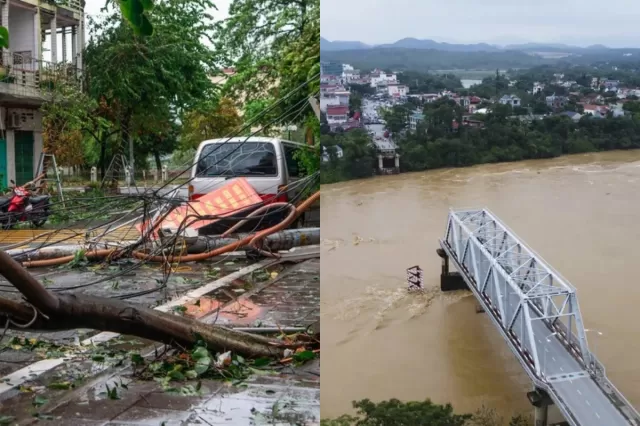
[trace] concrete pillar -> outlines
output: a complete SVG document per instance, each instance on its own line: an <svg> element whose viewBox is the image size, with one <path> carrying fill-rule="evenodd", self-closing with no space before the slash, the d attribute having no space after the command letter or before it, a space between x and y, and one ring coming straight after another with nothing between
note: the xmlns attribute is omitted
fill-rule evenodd
<svg viewBox="0 0 640 426"><path fill-rule="evenodd" d="M40 64L38 61L42 59L42 38L41 21L40 8L39 7L35 9L34 18L34 50L33 59L37 60L34 64L35 71L40 69Z"/></svg>
<svg viewBox="0 0 640 426"><path fill-rule="evenodd" d="M61 54L62 63L66 63L67 59L67 27L63 26L61 30L61 44L62 56Z"/></svg>
<svg viewBox="0 0 640 426"><path fill-rule="evenodd" d="M78 70L82 70L83 65L83 61L84 37L85 28L84 21L84 14L79 22L77 30L77 55L76 66Z"/></svg>
<svg viewBox="0 0 640 426"><path fill-rule="evenodd" d="M548 406L554 403L549 396L544 390L540 389L535 389L532 391L527 393L527 396L531 403L534 407L534 422L535 426L547 426L548 420Z"/></svg>
<svg viewBox="0 0 640 426"><path fill-rule="evenodd" d="M54 14L50 23L51 45L51 62L55 65L57 62L57 50L58 52L57 45L57 18Z"/></svg>
<svg viewBox="0 0 640 426"><path fill-rule="evenodd" d="M33 131L34 138L33 153L34 151L33 160L33 165L34 175L38 171L40 159L41 154L43 150L43 138L41 130L39 131L36 126L36 130ZM40 119L36 115L36 120Z"/></svg>
<svg viewBox="0 0 640 426"><path fill-rule="evenodd" d="M97 167L93 166L91 169L91 173L90 177L91 183L96 183L97 181Z"/></svg>
<svg viewBox="0 0 640 426"><path fill-rule="evenodd" d="M77 57L78 51L77 47L78 43L77 35L78 33L77 29L77 25L75 25L71 27L71 54L72 64L77 67Z"/></svg>
<svg viewBox="0 0 640 426"><path fill-rule="evenodd" d="M16 177L16 171L15 164L16 166L15 149L15 130L6 130L7 159L7 183L10 183L11 179L15 181Z"/></svg>
<svg viewBox="0 0 640 426"><path fill-rule="evenodd" d="M395 168L398 169L399 169L399 160L400 156L401 155L397 154L395 156Z"/></svg>
<svg viewBox="0 0 640 426"><path fill-rule="evenodd" d="M9 21L9 10L10 0L6 0L6 3L0 3L0 24L3 26L8 27ZM12 56L5 51L5 49L0 49L0 53L2 56L1 58L4 66L10 66L12 62ZM7 178L7 182L10 180Z"/></svg>
<svg viewBox="0 0 640 426"><path fill-rule="evenodd" d="M548 405L543 405L539 407L534 407L534 422L535 426L547 426L548 418Z"/></svg>
<svg viewBox="0 0 640 426"><path fill-rule="evenodd" d="M9 9L10 1L12 0L7 0L4 4L0 3L0 24L3 26L8 27L9 19Z"/></svg>
<svg viewBox="0 0 640 426"><path fill-rule="evenodd" d="M383 159L382 155L378 155L378 164L379 170L382 170L383 168Z"/></svg>

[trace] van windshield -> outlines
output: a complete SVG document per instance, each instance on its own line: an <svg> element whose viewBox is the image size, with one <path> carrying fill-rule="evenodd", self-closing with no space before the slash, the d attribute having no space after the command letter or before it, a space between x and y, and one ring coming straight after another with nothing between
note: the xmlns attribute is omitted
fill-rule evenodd
<svg viewBox="0 0 640 426"><path fill-rule="evenodd" d="M278 172L275 149L273 144L268 142L223 142L221 143L215 143L204 146L199 158L196 175L200 176L277 176Z"/></svg>

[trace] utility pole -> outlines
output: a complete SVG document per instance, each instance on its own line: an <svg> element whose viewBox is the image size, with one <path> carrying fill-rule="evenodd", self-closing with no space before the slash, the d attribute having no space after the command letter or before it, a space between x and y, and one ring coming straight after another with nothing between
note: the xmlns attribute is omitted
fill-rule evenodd
<svg viewBox="0 0 640 426"><path fill-rule="evenodd" d="M317 99L316 99L313 97L309 97L309 99L308 100L318 119L319 121L321 117L320 107L319 107Z"/></svg>

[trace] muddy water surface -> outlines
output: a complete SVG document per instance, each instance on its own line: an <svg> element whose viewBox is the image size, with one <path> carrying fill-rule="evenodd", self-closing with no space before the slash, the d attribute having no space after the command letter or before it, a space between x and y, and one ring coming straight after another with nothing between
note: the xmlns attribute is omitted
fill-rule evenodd
<svg viewBox="0 0 640 426"><path fill-rule="evenodd" d="M322 417L334 417L351 410L351 400L366 398L377 400L392 398L419 400L430 398L438 403L451 402L457 411L474 411L483 404L497 408L505 416L530 410L525 393L532 388L528 378L485 314L476 314L474 298L469 292L439 293L440 260L435 251L444 232L449 208L489 208L576 287L585 326L603 334L588 333L589 345L604 363L612 381L636 407L640 406L640 234L640 150L563 157L555 159L422 172L323 186L321 214L323 244L321 274L323 347L322 378ZM408 295L405 290L406 268L418 264L424 269L428 291L421 295Z"/></svg>

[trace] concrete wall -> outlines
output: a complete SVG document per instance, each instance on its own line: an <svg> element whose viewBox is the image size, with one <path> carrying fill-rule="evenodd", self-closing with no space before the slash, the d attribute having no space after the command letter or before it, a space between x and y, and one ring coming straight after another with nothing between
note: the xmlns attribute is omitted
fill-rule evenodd
<svg viewBox="0 0 640 426"><path fill-rule="evenodd" d="M34 115L26 120L18 131L33 131L34 135L34 149L33 168L34 178L39 165L39 160L43 149L42 126L42 117L41 112L37 110L19 109L9 109L8 113L17 112L19 113L23 112ZM6 132L7 158L7 181L16 179L15 159L15 129L8 129ZM0 117L3 117L6 113L6 109L2 108L3 111ZM2 121L3 125L6 122Z"/></svg>
<svg viewBox="0 0 640 426"><path fill-rule="evenodd" d="M38 53L36 49L35 39L34 16L34 11L27 10L22 8L10 6L9 15L9 30L11 46L11 51L16 52L20 52L27 51L31 52L31 58L37 58Z"/></svg>
<svg viewBox="0 0 640 426"><path fill-rule="evenodd" d="M10 184L10 180L15 180L16 176L15 159L15 134L13 130L7 130L6 135L7 157L7 183Z"/></svg>

